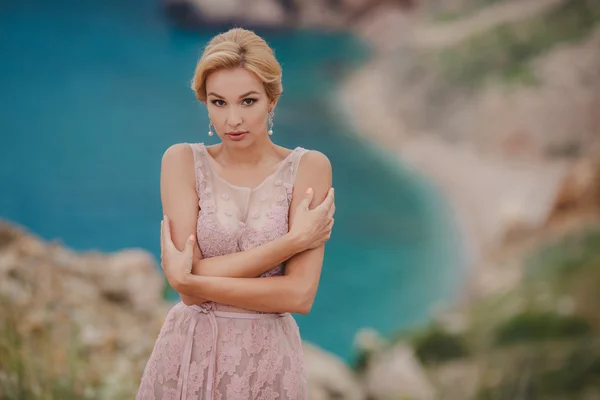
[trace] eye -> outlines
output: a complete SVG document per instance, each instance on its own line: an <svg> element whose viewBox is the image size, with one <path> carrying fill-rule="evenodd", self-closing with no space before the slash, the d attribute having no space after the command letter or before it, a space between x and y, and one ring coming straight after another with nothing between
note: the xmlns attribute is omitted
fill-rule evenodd
<svg viewBox="0 0 600 400"><path fill-rule="evenodd" d="M217 100L212 100L211 103L219 107L223 106L225 103L224 101L220 99L215 99Z"/></svg>
<svg viewBox="0 0 600 400"><path fill-rule="evenodd" d="M253 98L245 98L242 102L243 105L251 105L257 101L257 99Z"/></svg>

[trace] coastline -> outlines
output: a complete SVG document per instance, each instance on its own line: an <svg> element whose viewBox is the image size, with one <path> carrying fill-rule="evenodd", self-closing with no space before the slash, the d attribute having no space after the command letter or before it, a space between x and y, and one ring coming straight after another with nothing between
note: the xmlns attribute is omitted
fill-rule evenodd
<svg viewBox="0 0 600 400"><path fill-rule="evenodd" d="M518 262L505 261L524 249L523 245L541 240L551 232L572 227L573 219L582 225L595 209L589 207L597 173L594 168L599 152L597 107L600 103L599 86L591 83L600 81L600 27L592 24L585 30L571 31L566 27L561 36L546 38L539 30L544 24L561 23L563 18L574 17L573 4L565 0L502 2L446 22L432 20L425 14L409 14L386 8L353 28L352 33L372 49L370 59L348 76L338 88L336 101L348 123L364 140L396 160L438 190L460 239L460 248L467 276L455 306L467 305L480 298L509 291L521 281L522 271ZM483 61L472 53L482 50L482 42L512 63L503 66L521 71L520 80L494 75L498 70L487 64L473 70L469 65ZM510 24L522 34L530 33L528 59L510 58L516 44L499 44L491 38ZM447 68L464 70L488 78L481 81L453 80ZM522 31L528 20L535 28L530 32ZM445 58L449 52L457 55L451 60ZM481 46L471 48L476 41Z"/></svg>
<svg viewBox="0 0 600 400"><path fill-rule="evenodd" d="M399 116L389 107L392 97L387 86L392 73L385 54L379 54L348 77L341 85L337 94L342 111L349 122L362 137L396 159L437 188L444 199L461 239L461 249L468 277L459 301L480 297L484 293L501 291L511 287L521 276L516 270L494 271L485 268L487 255L497 250L512 231L539 229L545 224L552 212L570 165L566 160L539 160L507 159L498 154L483 150L468 142L451 143L432 132L410 132Z"/></svg>

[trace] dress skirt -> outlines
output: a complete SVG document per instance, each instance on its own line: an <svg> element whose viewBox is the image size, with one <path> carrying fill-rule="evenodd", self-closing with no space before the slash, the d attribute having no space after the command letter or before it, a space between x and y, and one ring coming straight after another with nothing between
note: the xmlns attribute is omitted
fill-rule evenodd
<svg viewBox="0 0 600 400"><path fill-rule="evenodd" d="M210 302L199 305L187 306L180 301L169 312L144 371L136 400L306 400L306 378L299 329L293 317L289 313L280 314L225 311L226 307Z"/></svg>

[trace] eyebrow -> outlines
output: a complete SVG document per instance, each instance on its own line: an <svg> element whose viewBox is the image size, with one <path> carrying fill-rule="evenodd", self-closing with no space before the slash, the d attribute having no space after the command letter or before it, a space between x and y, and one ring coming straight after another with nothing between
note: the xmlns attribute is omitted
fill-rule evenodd
<svg viewBox="0 0 600 400"><path fill-rule="evenodd" d="M255 91L250 91L240 96L239 97L239 98L243 98L251 94L260 94L259 92ZM224 99L224 97L217 94L213 92L209 92L207 96L208 96L212 95L221 99Z"/></svg>

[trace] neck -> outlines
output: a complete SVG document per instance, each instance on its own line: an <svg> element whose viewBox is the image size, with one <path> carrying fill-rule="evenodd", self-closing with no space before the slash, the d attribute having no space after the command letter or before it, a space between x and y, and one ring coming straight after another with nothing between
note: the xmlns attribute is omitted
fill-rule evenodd
<svg viewBox="0 0 600 400"><path fill-rule="evenodd" d="M223 164L231 166L232 165L243 165L252 166L260 164L273 155L277 156L275 149L275 145L266 134L263 139L256 141L250 146L245 148L239 148L222 144L219 151Z"/></svg>

